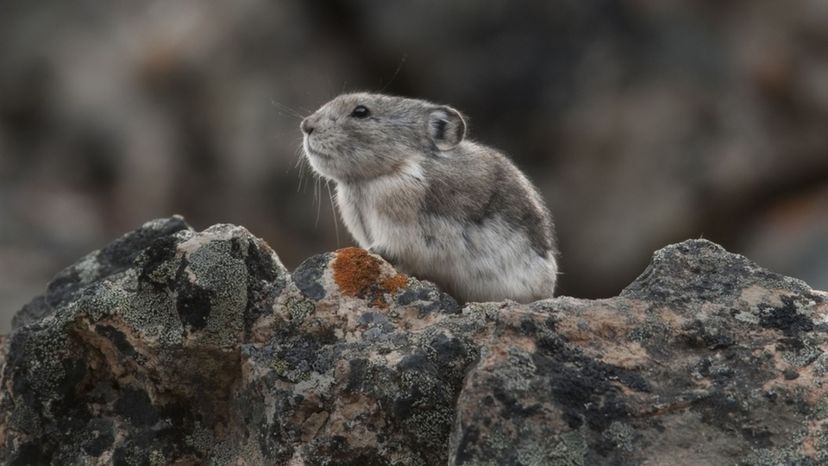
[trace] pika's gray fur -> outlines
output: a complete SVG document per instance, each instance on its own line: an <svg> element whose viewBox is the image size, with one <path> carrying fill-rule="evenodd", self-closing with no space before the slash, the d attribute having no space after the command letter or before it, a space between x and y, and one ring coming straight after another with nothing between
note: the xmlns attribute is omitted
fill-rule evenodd
<svg viewBox="0 0 828 466"><path fill-rule="evenodd" d="M365 93L339 95L302 121L305 154L314 170L323 177L335 181L337 202L343 221L360 246L379 253L402 271L432 281L462 301L499 301L508 298L522 303L553 296L558 271L552 219L539 194L525 176L502 153L465 138L467 126L461 113L450 107L420 100Z"/></svg>

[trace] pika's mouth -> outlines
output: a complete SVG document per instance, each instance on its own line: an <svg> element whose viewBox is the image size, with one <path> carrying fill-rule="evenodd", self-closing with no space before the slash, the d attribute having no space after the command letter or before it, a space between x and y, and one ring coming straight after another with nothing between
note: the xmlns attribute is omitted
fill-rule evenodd
<svg viewBox="0 0 828 466"><path fill-rule="evenodd" d="M307 155L318 158L323 159L329 159L333 158L329 155L312 147L310 140L307 136L304 140L304 149Z"/></svg>

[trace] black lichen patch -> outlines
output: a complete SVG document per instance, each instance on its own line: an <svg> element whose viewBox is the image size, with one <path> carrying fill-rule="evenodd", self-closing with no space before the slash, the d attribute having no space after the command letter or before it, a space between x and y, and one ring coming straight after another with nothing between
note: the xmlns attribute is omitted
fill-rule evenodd
<svg viewBox="0 0 828 466"><path fill-rule="evenodd" d="M411 289L406 289L403 293L399 294L396 298L397 303L401 305L409 305L414 302L422 300L423 301L429 300L430 296L431 290L424 288L413 288Z"/></svg>
<svg viewBox="0 0 828 466"><path fill-rule="evenodd" d="M714 350L726 348L735 344L735 340L732 334L721 328L712 327L697 319L696 319L684 325L678 338L691 348L704 348Z"/></svg>
<svg viewBox="0 0 828 466"><path fill-rule="evenodd" d="M8 464L11 466L22 466L41 465L52 464L52 454L48 449L44 449L42 444L36 443L28 443L19 447L16 454Z"/></svg>
<svg viewBox="0 0 828 466"><path fill-rule="evenodd" d="M369 361L363 358L359 358L348 361L349 365L349 370L346 388L346 392L356 392L360 391L364 383L366 383L369 369Z"/></svg>
<svg viewBox="0 0 828 466"><path fill-rule="evenodd" d="M117 350L123 355L127 357L132 357L137 354L134 348L128 341L125 335L117 329L108 325L95 325L95 332L105 337L112 342Z"/></svg>
<svg viewBox="0 0 828 466"><path fill-rule="evenodd" d="M156 423L159 419L158 411L152 404L146 392L142 389L130 387L125 387L121 389L120 397L115 404L115 412L123 416L127 419L135 426L150 426Z"/></svg>
<svg viewBox="0 0 828 466"><path fill-rule="evenodd" d="M263 251L253 240L249 240L245 261L248 277L247 284L247 301L244 319L245 335L249 335L254 324L258 318L270 312L272 305L284 289L286 282L280 266L270 255Z"/></svg>
<svg viewBox="0 0 828 466"><path fill-rule="evenodd" d="M258 279L270 282L275 282L281 275L281 269L279 265L270 254L264 253L254 240L250 240L248 244L245 260L246 265L249 275Z"/></svg>
<svg viewBox="0 0 828 466"><path fill-rule="evenodd" d="M169 235L156 238L151 241L149 245L140 255L137 260L140 262L140 271L138 279L140 283L148 283L158 289L163 287L172 288L175 281L174 270L170 263L176 256L178 240L175 236Z"/></svg>
<svg viewBox="0 0 828 466"><path fill-rule="evenodd" d="M145 226L125 235L111 243L101 250L98 259L101 268L100 275L107 276L130 267L134 261L143 251L151 246L157 239L171 236L180 231L190 229L189 225L180 217L171 217L154 223L149 227Z"/></svg>
<svg viewBox="0 0 828 466"><path fill-rule="evenodd" d="M432 359L438 366L446 368L459 368L462 370L472 361L476 358L478 354L475 347L468 342L454 336L440 333L429 341L428 346L435 351Z"/></svg>
<svg viewBox="0 0 828 466"><path fill-rule="evenodd" d="M200 330L206 327L211 311L211 302L212 292L186 280L181 280L179 284L178 294L176 300L176 308L182 322L188 325L195 330Z"/></svg>
<svg viewBox="0 0 828 466"><path fill-rule="evenodd" d="M572 429L578 429L585 422L590 429L597 431L604 431L613 421L628 418L629 412L622 398L620 389L608 382L607 375L596 367L588 368L580 368L572 367L549 360L546 368L552 394L562 410L564 419Z"/></svg>
<svg viewBox="0 0 828 466"><path fill-rule="evenodd" d="M543 336L538 339L539 354L555 358L562 362L584 370L586 374L592 374L607 381L615 380L633 390L644 393L652 392L651 384L638 372L611 365L584 355L578 350L566 344L559 336Z"/></svg>
<svg viewBox="0 0 828 466"><path fill-rule="evenodd" d="M56 307L68 302L77 295L78 292L83 285L81 281L79 273L75 266L71 266L58 273L52 281L48 284L45 299L48 305L52 307Z"/></svg>
<svg viewBox="0 0 828 466"><path fill-rule="evenodd" d="M83 359L67 358L61 362L63 375L57 388L58 393L68 397L74 395L76 390L83 382L87 375L87 368L86 363Z"/></svg>
<svg viewBox="0 0 828 466"><path fill-rule="evenodd" d="M414 371L425 370L429 364L430 364L426 355L422 352L417 351L407 355L401 359L397 366L400 371Z"/></svg>
<svg viewBox="0 0 828 466"><path fill-rule="evenodd" d="M577 429L585 423L590 429L600 432L606 429L614 421L628 418L630 413L620 388L610 381L616 380L634 390L648 393L651 389L649 382L638 374L585 356L556 337L545 337L540 339L537 353L533 353L533 362L548 381L552 397L563 413L564 419L572 429Z"/></svg>
<svg viewBox="0 0 828 466"><path fill-rule="evenodd" d="M696 400L691 405L691 410L700 414L701 421L717 428L728 434L735 432L740 432L747 440L751 440L752 434L745 431L744 426L749 424L749 414L741 405L738 397L731 393L721 390L717 390L712 393ZM763 442L761 434L756 441Z"/></svg>
<svg viewBox="0 0 828 466"><path fill-rule="evenodd" d="M116 448L113 454L113 466L133 466L133 462L130 461L130 457L129 452L126 447L120 447Z"/></svg>
<svg viewBox="0 0 828 466"><path fill-rule="evenodd" d="M541 412L542 408L541 403L534 403L529 405L525 405L520 402L514 394L505 389L501 386L494 386L493 391L494 399L500 402L503 410L501 416L512 419L516 417L521 418L527 418L535 415Z"/></svg>
<svg viewBox="0 0 828 466"><path fill-rule="evenodd" d="M40 295L31 300L29 303L25 304L21 310L12 317L12 330L17 329L32 322L35 322L52 313L53 309L48 303L44 295Z"/></svg>
<svg viewBox="0 0 828 466"><path fill-rule="evenodd" d="M395 298L397 304L405 306L414 304L417 308L420 317L436 312L448 314L459 314L461 309L457 301L447 293L439 291L435 286L431 285L429 286L418 286L406 289Z"/></svg>
<svg viewBox="0 0 828 466"><path fill-rule="evenodd" d="M520 329L522 334L527 335L533 335L537 333L537 326L533 319L525 318L520 323Z"/></svg>
<svg viewBox="0 0 828 466"><path fill-rule="evenodd" d="M782 296L780 299L784 305L777 307L773 307L765 305L760 305L760 325L765 328L772 328L780 330L787 336L796 336L803 332L809 332L814 330L814 323L806 316L798 312L796 303L794 297L790 296Z"/></svg>
<svg viewBox="0 0 828 466"><path fill-rule="evenodd" d="M86 383L90 375L84 353L77 348L73 348L71 355L64 355L51 365L52 371L57 367L61 368L50 375L54 376L53 386L37 395L46 399L52 414L56 417L62 431L69 432L75 432L80 428L78 424L82 424L90 415L88 408L82 398Z"/></svg>
<svg viewBox="0 0 828 466"><path fill-rule="evenodd" d="M319 300L325 297L326 292L320 281L327 265L331 259L331 254L327 253L314 256L305 260L295 269L292 275L293 280L304 296L313 300Z"/></svg>
<svg viewBox="0 0 828 466"><path fill-rule="evenodd" d="M94 457L98 457L110 448L114 442L114 434L112 421L107 419L98 418L90 420L85 430L90 436L81 445L82 450L89 455Z"/></svg>

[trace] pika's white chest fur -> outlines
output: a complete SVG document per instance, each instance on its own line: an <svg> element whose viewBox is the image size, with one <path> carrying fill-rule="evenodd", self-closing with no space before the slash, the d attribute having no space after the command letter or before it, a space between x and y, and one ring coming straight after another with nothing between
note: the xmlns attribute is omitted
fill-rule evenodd
<svg viewBox="0 0 828 466"><path fill-rule="evenodd" d="M539 255L533 252L528 236L508 225L500 216L494 216L478 224L471 225L430 214L424 202L429 183L423 176L419 165L409 164L400 176L387 177L354 186L340 184L337 188L337 200L344 222L360 245L383 255L401 271L431 280L457 296L482 301L508 298L523 301L551 296L558 272L553 254Z"/></svg>
<svg viewBox="0 0 828 466"><path fill-rule="evenodd" d="M342 183L337 184L337 201L343 220L361 247L389 251L397 251L410 248L421 232L418 223L419 211L428 185L424 179L421 167L415 162L407 162L398 175L382 177L354 185Z"/></svg>

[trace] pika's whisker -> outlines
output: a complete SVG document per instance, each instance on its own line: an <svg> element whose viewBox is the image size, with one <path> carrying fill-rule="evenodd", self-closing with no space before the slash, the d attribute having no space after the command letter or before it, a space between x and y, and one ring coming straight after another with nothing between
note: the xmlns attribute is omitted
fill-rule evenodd
<svg viewBox="0 0 828 466"><path fill-rule="evenodd" d="M325 185L327 189L331 207L331 210L334 222L334 226L337 248L340 248L340 240L338 224L338 218L336 212L334 196L331 191L330 184L330 180L326 180Z"/></svg>
<svg viewBox="0 0 828 466"><path fill-rule="evenodd" d="M271 99L271 103L278 108L279 108L288 112L288 115L296 118L300 120L304 119L305 117L304 115L295 109L286 105L276 101L275 99Z"/></svg>
<svg viewBox="0 0 828 466"><path fill-rule="evenodd" d="M317 204L316 216L314 226L314 228L317 228L320 217L321 209L321 178L317 175L315 182L315 186L314 195L315 201Z"/></svg>
<svg viewBox="0 0 828 466"><path fill-rule="evenodd" d="M306 160L304 156L302 146L296 148L296 152L298 156L297 161L294 166L294 169L298 168L298 178L297 193L302 191L303 183L305 176Z"/></svg>
<svg viewBox="0 0 828 466"><path fill-rule="evenodd" d="M399 74L401 70L405 64L407 57L408 56L404 54L401 59L390 80L383 85L379 92L382 93L392 84Z"/></svg>

